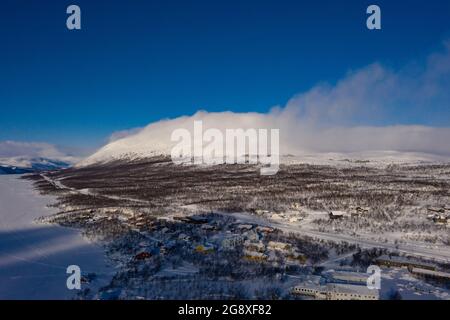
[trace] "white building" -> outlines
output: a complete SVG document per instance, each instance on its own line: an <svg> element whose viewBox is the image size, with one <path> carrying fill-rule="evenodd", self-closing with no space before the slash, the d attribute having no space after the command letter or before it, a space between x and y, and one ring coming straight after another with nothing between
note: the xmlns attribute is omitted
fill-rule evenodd
<svg viewBox="0 0 450 320"><path fill-rule="evenodd" d="M339 282L353 284L367 285L367 280L370 275L366 273L351 272L343 271L334 271L327 273L328 276L332 282Z"/></svg>
<svg viewBox="0 0 450 320"><path fill-rule="evenodd" d="M369 289L365 286L356 285L336 284L327 284L327 299L330 300L379 300L379 291L375 289Z"/></svg>
<svg viewBox="0 0 450 320"><path fill-rule="evenodd" d="M450 282L450 273L425 269L419 268L411 268L410 272L415 275L423 278L432 279L443 282Z"/></svg>
<svg viewBox="0 0 450 320"><path fill-rule="evenodd" d="M339 284L315 285L307 283L296 286L291 291L292 295L293 294L311 297L315 299L330 300L379 300L379 291L375 289L371 290L365 286L355 285Z"/></svg>
<svg viewBox="0 0 450 320"><path fill-rule="evenodd" d="M284 251L289 250L291 247L291 245L287 243L280 242L274 241L269 241L267 246L269 250Z"/></svg>

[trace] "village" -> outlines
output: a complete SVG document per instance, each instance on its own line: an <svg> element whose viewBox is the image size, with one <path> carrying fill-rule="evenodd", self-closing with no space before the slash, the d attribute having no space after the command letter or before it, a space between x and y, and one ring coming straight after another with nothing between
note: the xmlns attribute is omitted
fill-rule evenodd
<svg viewBox="0 0 450 320"><path fill-rule="evenodd" d="M271 177L262 179L257 169L246 166L225 166L220 168L181 166L174 172L169 158L154 158L151 162L113 163L100 168L70 169L52 174L28 176L41 191L59 197L54 206L61 210L57 214L40 219L39 223L52 223L80 229L86 237L103 245L107 256L116 271L110 283L96 290L96 275L85 274L79 299L346 299L386 299L413 298L450 299L448 287L449 258L448 243L448 201L443 185L430 178L423 180L419 174L428 169L426 178L445 171L446 167L397 167L387 172L380 169L348 168L344 179L336 168L323 166L292 165L283 167L279 174L283 183ZM368 289L367 283L369 266L381 267L381 289ZM386 265L376 260L384 256L415 261L416 265ZM392 171L405 178L400 182L391 179ZM377 188L377 194L365 192L369 188ZM432 264L434 268L426 268L424 264Z"/></svg>
<svg viewBox="0 0 450 320"><path fill-rule="evenodd" d="M324 299L335 300L373 300L398 297L398 293L384 292L382 297L379 288L368 289L368 279L372 274L365 271L366 265L373 264L385 270L400 267L419 280L431 283L446 290L450 284L450 274L436 263L426 262L418 258L402 257L383 250L362 265L355 265L352 253L362 251L357 246L344 243L318 242L307 238L287 234L276 228L249 223L226 214L214 213L187 216L175 215L168 217L151 217L147 215L128 212L115 215L91 217L85 226L88 235L90 230L103 230L105 237L121 235L108 249L108 256L122 267L109 286L102 288L96 296L102 299L121 299L134 297L151 298L170 298L171 292L179 296L180 284L191 281L204 284L188 294L199 294L206 298L214 298L217 287L211 284L212 279L221 285L222 294L233 295L241 288L240 298ZM86 298L93 294L86 289L79 296ZM253 282L251 288L241 289L249 280ZM90 276L86 275L84 284L88 286ZM330 265L325 262L331 259L336 263ZM152 285L142 287L142 281ZM68 216L60 217L68 222Z"/></svg>

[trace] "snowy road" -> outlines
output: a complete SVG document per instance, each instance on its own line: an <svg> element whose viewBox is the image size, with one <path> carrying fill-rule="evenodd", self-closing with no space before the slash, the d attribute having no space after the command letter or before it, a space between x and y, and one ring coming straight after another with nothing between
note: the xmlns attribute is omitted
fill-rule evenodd
<svg viewBox="0 0 450 320"><path fill-rule="evenodd" d="M33 189L30 181L22 180L16 175L0 175L0 299L70 299L77 293L67 289L66 284L67 275L66 270L68 265L79 265L83 274L94 272L99 277L90 286L97 286L108 280L113 270L107 265L103 250L100 246L91 243L84 239L77 230L51 225L40 225L33 223L36 218L54 213L54 209L47 208L46 205L53 202L53 198L41 195Z"/></svg>
<svg viewBox="0 0 450 320"><path fill-rule="evenodd" d="M342 241L359 245L362 248L372 248L377 247L412 255L438 260L442 262L450 262L450 247L441 245L440 246L434 245L414 243L406 244L398 244L387 242L380 242L373 240L362 238L358 238L343 234L326 233L303 228L299 225L293 223L277 221L269 221L265 219L244 213L235 213L232 215L244 222L251 223L256 223L260 225L264 225L274 227L286 232L290 232L319 239L337 242L341 242Z"/></svg>
<svg viewBox="0 0 450 320"><path fill-rule="evenodd" d="M142 204L150 204L150 202L148 201L126 197L115 196L109 195L100 194L96 193L89 189L83 189L79 190L65 185L60 181L58 180L54 180L47 176L43 174L40 175L40 176L55 187L55 188L69 192L75 194L92 195L90 196L102 197L107 199L123 201L128 201L137 203Z"/></svg>

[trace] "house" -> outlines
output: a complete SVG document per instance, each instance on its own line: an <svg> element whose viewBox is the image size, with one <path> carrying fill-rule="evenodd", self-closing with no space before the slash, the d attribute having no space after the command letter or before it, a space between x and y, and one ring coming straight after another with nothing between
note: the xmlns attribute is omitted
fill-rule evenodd
<svg viewBox="0 0 450 320"><path fill-rule="evenodd" d="M378 265L390 267L396 267L419 268L436 271L436 266L433 264L423 262L409 259L403 257L383 255L379 257L375 260Z"/></svg>
<svg viewBox="0 0 450 320"><path fill-rule="evenodd" d="M448 217L443 215L435 215L433 218L433 222L437 224L447 224L448 220Z"/></svg>
<svg viewBox="0 0 450 320"><path fill-rule="evenodd" d="M208 254L214 252L214 246L210 244L201 244L194 247L195 251L199 253Z"/></svg>
<svg viewBox="0 0 450 320"><path fill-rule="evenodd" d="M150 258L151 256L152 255L148 252L145 252L145 251L138 254L133 258L138 261L142 261Z"/></svg>
<svg viewBox="0 0 450 320"><path fill-rule="evenodd" d="M427 219L432 221L437 224L446 224L450 221L449 216L447 216L443 214L438 213L434 213L427 216Z"/></svg>
<svg viewBox="0 0 450 320"><path fill-rule="evenodd" d="M326 300L327 296L326 291L326 287L324 286L313 284L307 283L303 283L305 284L298 285L292 288L291 290L291 294L293 295L297 295L314 298L312 299Z"/></svg>
<svg viewBox="0 0 450 320"><path fill-rule="evenodd" d="M450 285L450 273L442 272L419 268L411 268L410 270L411 274L412 274L421 278L433 280L444 283L449 283Z"/></svg>
<svg viewBox="0 0 450 320"><path fill-rule="evenodd" d="M354 208L352 212L351 211L351 216L354 217L358 217L362 215L368 214L369 212L369 208L365 207L356 206L358 207Z"/></svg>
<svg viewBox="0 0 450 320"><path fill-rule="evenodd" d="M367 286L354 285L338 284L327 284L327 300L379 300L379 291L375 289L368 289Z"/></svg>
<svg viewBox="0 0 450 320"><path fill-rule="evenodd" d="M259 232L264 233L270 233L274 232L274 229L270 227L263 226L259 226L255 229Z"/></svg>
<svg viewBox="0 0 450 320"><path fill-rule="evenodd" d="M270 250L281 251L285 251L291 249L291 245L287 243L280 242L274 241L269 241L267 248Z"/></svg>
<svg viewBox="0 0 450 320"><path fill-rule="evenodd" d="M345 216L345 212L339 211L330 211L329 214L329 218L332 220L342 219Z"/></svg>
<svg viewBox="0 0 450 320"><path fill-rule="evenodd" d="M336 283L351 284L365 285L367 284L367 280L370 275L366 273L351 272L343 271L333 271L327 273L327 277L328 277L330 282Z"/></svg>
<svg viewBox="0 0 450 320"><path fill-rule="evenodd" d="M291 294L305 296L310 297L315 299L328 300L379 300L379 291L375 289L373 290L369 289L365 286L355 285L335 284L318 285L306 283L305 284L301 284L291 289Z"/></svg>
<svg viewBox="0 0 450 320"><path fill-rule="evenodd" d="M302 264L305 264L307 260L307 257L304 255L300 253L295 250L292 250L286 254L286 259Z"/></svg>
<svg viewBox="0 0 450 320"><path fill-rule="evenodd" d="M298 252L293 248L291 244L287 243L280 242L274 241L269 241L268 245L267 243L267 249L272 252L269 252L275 261L277 259L275 254L274 256L274 252L281 252L286 259L292 261L303 264L306 262L307 258L302 254Z"/></svg>
<svg viewBox="0 0 450 320"><path fill-rule="evenodd" d="M369 213L370 209L369 207L362 207L358 206L357 208L356 206L356 211L363 213Z"/></svg>

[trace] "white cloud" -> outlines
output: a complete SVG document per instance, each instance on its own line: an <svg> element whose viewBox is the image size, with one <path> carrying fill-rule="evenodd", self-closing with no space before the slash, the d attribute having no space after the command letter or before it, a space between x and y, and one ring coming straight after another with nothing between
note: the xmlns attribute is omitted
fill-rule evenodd
<svg viewBox="0 0 450 320"><path fill-rule="evenodd" d="M419 118L423 120L430 119L435 119L441 115L443 110L447 111L446 116L450 115L448 108L450 104L450 41L444 43L444 47L442 51L431 54L424 62L413 62L397 71L392 70L377 63L368 66L360 70L350 72L334 85L321 84L304 93L297 95L289 101L284 111L294 115L299 119L321 125L343 125L348 126L386 123L397 124L398 119Z"/></svg>
<svg viewBox="0 0 450 320"><path fill-rule="evenodd" d="M429 119L442 117L442 112L448 116L450 104L450 40L441 52L433 53L422 63L413 62L396 72L376 63L359 70L350 72L334 85L320 84L308 91L292 98L285 107L275 107L268 114L254 113L234 113L230 112L212 113L201 111L192 116L185 116L170 120L165 120L153 123L144 128L114 134L110 144L101 149L92 159L106 160L119 154L138 153L142 155L148 155L155 151L168 152L173 144L169 141L172 131L179 128L192 129L194 120L202 120L205 128L217 128L221 130L237 128L280 128L280 152L286 154L300 154L310 152L358 152L384 150L407 152L422 152L450 156L450 128L419 125L410 120L422 117ZM407 119L406 123L397 119Z"/></svg>
<svg viewBox="0 0 450 320"><path fill-rule="evenodd" d="M137 133L144 128L138 127L138 128L134 128L126 130L122 130L114 132L109 138L109 143L122 139L128 136L133 135Z"/></svg>

